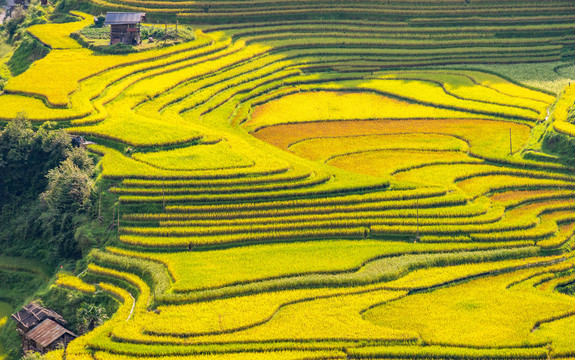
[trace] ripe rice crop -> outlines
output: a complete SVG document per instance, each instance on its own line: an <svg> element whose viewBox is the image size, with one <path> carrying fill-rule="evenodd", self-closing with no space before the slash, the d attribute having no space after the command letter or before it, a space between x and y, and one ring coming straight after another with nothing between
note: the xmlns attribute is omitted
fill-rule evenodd
<svg viewBox="0 0 575 360"><path fill-rule="evenodd" d="M216 194L223 194L249 192L263 192L276 190L285 190L309 187L322 184L330 180L331 176L327 175L321 176L314 174L308 174L308 179L296 182L292 181L286 182L272 182L267 185L258 184L259 181L255 180L253 185L244 186L220 187L208 187L200 183L198 187L187 188L183 187L170 187L152 188L148 187L140 188L133 187L125 188L113 188L109 191L121 194L146 195L175 194L199 194L203 193ZM155 181L156 184L162 184L162 181Z"/></svg>
<svg viewBox="0 0 575 360"><path fill-rule="evenodd" d="M388 187L389 183L386 179L374 178L359 178L353 174L346 174L342 173L341 176L329 178L329 181L322 181L310 189L304 188L293 188L282 191L258 191L257 188L247 192L233 194L233 193L212 194L206 193L201 194L179 195L163 195L149 196L127 195L121 197L120 200L125 203L152 202L164 202L162 201L197 203L197 204L208 203L237 202L241 201L250 202L268 201L272 199L281 199L302 198L315 196L336 195L377 191ZM256 173L257 168L252 172ZM224 172L221 176L225 176Z"/></svg>
<svg viewBox="0 0 575 360"><path fill-rule="evenodd" d="M299 74L298 71L286 71L285 68L293 64L289 61L285 61L279 56L264 55L265 50L260 47L247 47L211 63L206 63L203 70L204 71L217 66L221 67L222 71L215 75L189 82L170 93L164 94L153 102L142 107L142 110L159 109L164 111L171 107L177 107L180 111L191 110L202 115L217 107L213 105L207 109L210 103L217 103L219 99L225 100L230 98L230 93L246 92L245 86L251 82L262 81L269 82L278 81L290 76ZM209 90L208 92L195 92L200 89ZM209 93L216 94L213 99L209 97ZM254 61L248 61L249 57L256 57ZM249 88L256 88L255 83Z"/></svg>
<svg viewBox="0 0 575 360"><path fill-rule="evenodd" d="M51 51L46 57L35 62L34 66L29 70L18 76L13 78L6 84L5 89L8 93L18 93L36 95L45 97L47 102L53 106L66 107L69 102L68 95L77 89L78 81L89 76L113 67L119 63L119 59L107 57L98 60L94 59L93 52L84 48L80 49L60 50Z"/></svg>
<svg viewBox="0 0 575 360"><path fill-rule="evenodd" d="M365 238L368 231L363 227L355 227L353 228L329 229L309 229L277 231L272 231L264 233L247 233L193 237L161 237L130 235L120 235L120 241L125 244L149 247L161 247L165 248L169 247L184 248L202 246L209 246L229 244L254 243L277 242L299 240L311 240L337 238L346 238L361 239Z"/></svg>
<svg viewBox="0 0 575 360"><path fill-rule="evenodd" d="M562 213L563 210L572 211L574 204L569 200L557 201L538 202L515 208L506 212L506 216L499 221L480 225L468 224L461 224L455 227L438 225L439 223L428 225L422 224L419 230L422 234L438 233L447 234L467 234L476 241L501 241L533 239L541 239L555 234L558 230L557 222L565 223L570 222L574 218L568 213ZM394 227L387 225L372 225L371 229L372 233L381 235L393 233L404 234L414 233L418 230L411 226L403 225ZM538 217L550 212L543 220L539 221Z"/></svg>
<svg viewBox="0 0 575 360"><path fill-rule="evenodd" d="M463 279L485 274L491 274L510 271L536 265L542 265L559 261L564 260L564 257L556 257L546 258L536 257L534 258L515 260L508 260L497 262L448 266L417 270L397 280L385 284L385 288L390 289L399 290L422 289L456 281L456 280Z"/></svg>
<svg viewBox="0 0 575 360"><path fill-rule="evenodd" d="M164 126L164 131L158 132L162 128L163 123L154 119L138 117L129 110L124 108L123 111L117 111L113 121L105 121L96 125L84 127L75 127L68 130L72 133L87 136L93 136L119 142L124 142L133 146L151 146L185 144L198 140L203 137L194 126L186 125L182 123L176 124L172 123L171 126ZM154 134L157 136L152 137L148 134Z"/></svg>
<svg viewBox="0 0 575 360"><path fill-rule="evenodd" d="M45 355L46 360L63 360L64 351L63 349L59 349L57 350L53 350L49 352L46 354Z"/></svg>
<svg viewBox="0 0 575 360"><path fill-rule="evenodd" d="M554 248L560 247L572 239L575 234L575 223L570 223L559 227L559 233L552 237L538 242L537 245L545 249Z"/></svg>
<svg viewBox="0 0 575 360"><path fill-rule="evenodd" d="M28 96L8 94L0 95L0 108L2 109L2 113L0 113L0 119L6 121L14 119L25 109L27 119L34 122L53 121L63 121L72 120L80 117L89 115L91 110L84 111L84 109L64 109L47 107L42 100Z"/></svg>
<svg viewBox="0 0 575 360"><path fill-rule="evenodd" d="M407 292L397 292L382 290L374 290L362 293L343 295L331 298L321 298L292 304L284 307L269 321L255 327L251 327L239 332L197 336L191 339L190 343L205 343L246 342L255 341L259 342L276 341L309 341L321 338L328 340L369 340L392 341L408 341L416 339L416 334L374 325L362 319L360 312L375 303L379 303L403 297ZM120 338L127 338L120 332L115 331ZM312 314L311 318L308 314Z"/></svg>
<svg viewBox="0 0 575 360"><path fill-rule="evenodd" d="M507 206L511 206L518 205L524 202L528 202L541 199L562 198L567 198L575 195L572 191L566 190L550 190L544 189L542 190L529 190L507 191L499 193L494 194L490 197L491 201Z"/></svg>
<svg viewBox="0 0 575 360"><path fill-rule="evenodd" d="M444 88L436 83L416 80L410 81L396 80L379 79L375 79L360 85L360 88L373 90L379 92L391 94L413 101L417 101L424 104L450 109L463 111L467 111L485 116L493 116L530 121L535 121L540 120L538 114L528 110L499 105L456 97L445 92ZM428 101L425 99L432 99L432 102ZM417 97L413 95L417 93Z"/></svg>
<svg viewBox="0 0 575 360"><path fill-rule="evenodd" d="M552 114L552 117L554 121L553 124L555 130L566 135L575 136L575 125L568 122L568 116L569 112L572 108L573 104L575 100L575 89L569 85L560 95L560 96L554 107Z"/></svg>
<svg viewBox="0 0 575 360"><path fill-rule="evenodd" d="M397 204L386 202L354 205L324 206L290 209L281 209L241 210L231 209L227 211L214 207L211 213L167 213L125 214L121 218L128 221L160 221L166 224L180 224L196 222L209 223L213 224L230 222L237 223L249 223L264 222L268 219L272 218L289 220L293 219L297 220L334 219L359 216L370 218L381 217L389 219L406 218L414 218L418 216L422 218L460 218L480 216L486 214L491 207L491 205L486 198L479 198L475 201L468 204L447 206L429 207L434 203L423 201L426 199L417 200L415 205L422 205L421 209L414 208L412 202L403 203L399 210Z"/></svg>
<svg viewBox="0 0 575 360"><path fill-rule="evenodd" d="M387 176L398 171L405 171L409 169L432 164L457 164L482 163L481 160L469 157L467 154L461 152L445 151L423 151L383 150L379 151L370 151L346 154L336 155L328 160L327 164L341 168L346 170L374 176Z"/></svg>
<svg viewBox="0 0 575 360"><path fill-rule="evenodd" d="M89 272L94 274L107 276L120 279L128 282L134 285L138 289L139 293L135 302L134 306L132 310L139 314L145 313L150 300L150 289L148 285L142 280L137 276L130 273L125 273L112 269L105 268L94 264L89 264L88 269ZM132 316L132 313L129 314Z"/></svg>
<svg viewBox="0 0 575 360"><path fill-rule="evenodd" d="M151 335L178 336L196 336L226 332L257 326L269 321L282 308L288 305L316 299L333 297L346 294L361 293L378 289L382 285L359 286L344 288L306 289L288 290L215 300L207 302L201 302L176 306L159 306L160 315L154 317L154 321L149 321L143 324L143 333ZM174 321L182 323L178 328L173 327Z"/></svg>
<svg viewBox="0 0 575 360"><path fill-rule="evenodd" d="M563 314L573 311L573 302L566 295L543 293L533 288L517 288L508 286L530 274L541 272L541 267L511 272L496 276L490 276L406 298L369 310L363 317L374 322L415 331L421 334L423 340L432 343L453 346L496 347L520 347L541 342L546 336L536 331L532 333L533 323L532 314L536 314L534 318L544 319L550 316ZM428 300L435 304L432 309L422 304L428 304ZM405 318L406 312L413 315ZM421 318L413 317L421 314Z"/></svg>
<svg viewBox="0 0 575 360"><path fill-rule="evenodd" d="M330 137L306 139L290 145L289 149L300 156L309 158L313 160L325 160L336 155L349 153L350 154L369 151L384 150L417 150L440 151L466 151L468 148L468 143L449 135L412 133L414 134L398 134L346 136L338 137Z"/></svg>
<svg viewBox="0 0 575 360"><path fill-rule="evenodd" d="M374 192L362 194L343 195L324 198L312 198L278 201L265 201L254 203L236 204L232 203L226 204L204 205L175 205L166 207L166 212L177 213L204 213L208 212L217 213L227 213L231 212L235 213L253 210L263 210L268 211L272 209L280 209L284 211L301 211L298 209L315 208L312 213L321 213L323 207L330 207L329 210L332 211L345 208L359 209L367 207L371 207L367 209L376 209L374 203L383 203L380 209L414 208L417 201L433 203L437 206L444 204L453 205L453 201L445 201L447 190L437 187L428 187L406 190L399 190L384 192ZM454 203L462 203L461 199Z"/></svg>
<svg viewBox="0 0 575 360"><path fill-rule="evenodd" d="M198 145L169 151L146 153L136 153L133 157L134 159L151 165L159 168L173 170L209 170L231 168L241 168L253 166L254 162L239 155L231 149L227 142L223 141L214 144Z"/></svg>
<svg viewBox="0 0 575 360"><path fill-rule="evenodd" d="M319 229L327 227L336 228L342 228L362 226L389 225L446 225L457 226L473 224L489 224L502 220L505 210L500 206L483 215L471 217L433 218L425 217L418 220L416 217L394 218L388 219L377 214L366 216L372 214L365 214L361 216L352 216L345 214L338 216L307 216L283 218L278 217L274 220L285 224L279 225L268 224L269 219L265 218L263 220L251 219L224 221L220 220L214 221L160 221L160 228L152 229L145 227L124 227L122 231L127 234L134 234L154 236L189 236L193 235L202 236L207 236L219 234L232 234L248 232L257 232L282 231L298 229Z"/></svg>
<svg viewBox="0 0 575 360"><path fill-rule="evenodd" d="M82 80L120 66L124 66L156 59L171 55L197 45L192 42L164 49L152 50L148 52L136 53L125 55L111 55L100 57L94 56L94 52L87 49L71 49L53 50L45 57L35 62L33 67L19 76L10 79L4 90L11 93L19 93L30 94L45 97L48 103L54 106L65 107L69 104L68 96L78 88L78 83Z"/></svg>
<svg viewBox="0 0 575 360"><path fill-rule="evenodd" d="M156 16L177 15L178 21L204 23L208 34L196 29L194 41L126 55L100 55L81 47L67 36L71 29L90 23L91 15L81 22L33 26L29 31L53 49L21 75L9 79L0 98L0 119L11 121L24 107L32 121L58 120L69 133L89 135L100 173L118 204L118 238L112 248L91 251L85 281L103 281L96 287L70 275L59 275L57 285L91 293L106 292L121 303L117 313L103 325L73 341L66 351L49 355L59 359L231 359L454 358L537 359L574 356L575 306L571 297L558 291L572 282L575 260L566 252L573 248L575 225L572 167L560 163L561 156L545 155L539 140L551 123L543 121L554 96L491 73L447 68L446 64L518 64L517 69L544 69L557 75L569 71L569 62L540 65L544 61L568 60L575 48L572 32L575 7L567 0L546 2L477 0L466 4L458 0L408 0L372 3L322 3L306 0L280 3L266 0L199 2L165 0L88 0L101 7L140 10ZM573 94L568 88L550 111L556 127L567 126ZM26 269L48 278L48 274L24 263ZM0 268L23 264L0 260Z"/></svg>
<svg viewBox="0 0 575 360"><path fill-rule="evenodd" d="M35 25L28 28L28 32L31 34L43 43L53 49L79 49L83 46L69 37L71 33L93 24L94 20L93 16L88 14L77 12L71 12L82 19L80 21L65 23L67 24L49 24Z"/></svg>
<svg viewBox="0 0 575 360"><path fill-rule="evenodd" d="M478 117L478 116L452 110L445 110L423 105L406 103L407 102L369 93L343 93L324 91L320 92L293 94L265 104L255 109L250 120L243 125L249 131L272 125L296 123L306 123L311 121L373 119L384 119L388 118L397 119L455 118Z"/></svg>
<svg viewBox="0 0 575 360"><path fill-rule="evenodd" d="M80 279L78 277L62 273L60 273L55 283L59 286L68 288L80 291L87 293L93 293L96 291L96 287L91 284L87 284Z"/></svg>
<svg viewBox="0 0 575 360"><path fill-rule="evenodd" d="M573 177L560 174L553 174L548 172L512 169L499 167L485 164L474 164L460 165L456 164L448 165L438 164L411 170L397 174L395 177L399 180L449 185L455 183L461 183L466 180L478 177L482 178L496 175L500 175L520 178L517 180L521 183L523 178L552 183L559 188L569 188L573 183ZM442 172L445 176L441 179L433 178L437 171ZM541 188L535 185L530 187L536 191ZM481 194L481 184L477 184L480 190L476 191ZM511 190L504 187L498 189L501 190ZM494 181L498 180L498 176L494 176ZM524 190L519 185L518 190ZM469 185L473 184L473 180L471 180Z"/></svg>
<svg viewBox="0 0 575 360"><path fill-rule="evenodd" d="M197 302L265 292L302 288L333 287L345 287L375 284L381 282L394 280L416 269L434 266L445 266L473 262L473 263L508 258L517 258L536 254L536 249L529 244L516 242L507 244L505 249L498 244L490 244L486 247L479 247L467 244L458 246L467 251L443 254L439 253L405 255L383 258L371 261L355 272L350 272L300 275L275 279L270 279L191 292L181 292L165 295L157 299L164 304L177 304ZM490 248L496 250L477 250Z"/></svg>
<svg viewBox="0 0 575 360"><path fill-rule="evenodd" d="M555 100L553 96L547 93L516 84L512 82L508 81L501 77L487 72L473 71L463 71L461 73L472 78L476 82L486 87L491 88L504 94L517 98L527 99L550 104ZM548 24L543 26L547 29Z"/></svg>
<svg viewBox="0 0 575 360"><path fill-rule="evenodd" d="M107 249L114 254L147 259L165 264L175 281L172 289L177 292L184 292L201 289L215 288L288 276L323 273L330 274L346 273L358 269L373 260L381 257L393 262L387 266L394 271L409 265L409 261L399 258L396 262L389 257L405 254L434 254L444 251L453 251L455 254L444 254L448 257L465 256L462 250L477 251L496 249L503 246L493 243L411 244L403 242L364 240L343 240L321 241L261 245L254 248L234 248L222 250L157 254L131 251L114 248ZM474 252L467 254L470 258L486 259L492 256L513 257L516 251L522 255L531 254L533 249L525 242L504 244L509 249L519 248L515 250L495 250L492 255L488 250L485 254ZM436 260L432 258L424 258L424 263L432 263ZM374 281L379 277L369 278L368 283ZM376 266L371 270L380 271L380 267ZM197 278L198 272L206 275ZM453 263L459 263L454 258ZM409 266L403 270L409 270Z"/></svg>
<svg viewBox="0 0 575 360"><path fill-rule="evenodd" d="M474 223L488 223L500 220L503 215L504 207L496 207L480 214L475 214L471 215L457 212L457 216L448 216L452 214L447 212L445 217L440 213L421 210L419 214L417 210L386 212L366 212L358 213L350 212L322 214L316 214L289 216L284 217L280 216L273 216L259 218L251 217L247 217L236 219L228 219L206 220L202 219L186 220L176 220L160 221L160 226L165 227L180 227L184 226L197 227L214 227L235 226L242 227L248 225L265 224L269 221L271 217L277 222L308 223L317 223L318 225L325 221L332 221L334 226L339 226L339 224L346 221L369 224L386 224L388 225L413 224L417 223L419 217L419 224L423 225L436 224L447 224L458 225Z"/></svg>
<svg viewBox="0 0 575 360"><path fill-rule="evenodd" d="M459 72L444 72L400 72L396 74L385 75L385 78L396 79L394 78L420 79L431 81L441 84L447 93L452 94L460 98L490 103L529 109L535 111L541 118L545 117L546 109L553 100L551 96L516 85L496 76L478 72L468 71L463 73Z"/></svg>
<svg viewBox="0 0 575 360"><path fill-rule="evenodd" d="M453 347L435 346L394 346L390 347L368 347L353 349L349 350L351 358L356 359L393 358L407 358L411 359L426 358L439 358L448 357L452 359L474 359L497 358L522 359L520 358L533 359L543 359L547 357L547 350L543 348L525 348L503 349L478 349L462 347L458 348Z"/></svg>
<svg viewBox="0 0 575 360"><path fill-rule="evenodd" d="M286 350L284 351L247 352L241 353L215 354L209 355L200 355L196 354L192 356L179 355L171 356L160 356L155 358L159 360L183 360L187 359L204 360L280 360L299 360L303 359L310 360L342 360L346 359L345 353L336 351L292 351ZM96 352L93 359L100 360L134 360L139 359L142 357L113 354L105 352Z"/></svg>
<svg viewBox="0 0 575 360"><path fill-rule="evenodd" d="M262 168L256 167L248 171L232 172L204 171L200 173L189 171L163 170L135 160L122 154L116 150L98 145L91 145L90 149L104 156L102 161L103 173L105 177L113 179L138 178L139 179L185 179L190 178L194 179L201 178L220 178L224 179L229 178L234 178L248 174L259 174L266 175L284 172L289 169L285 164L280 161L268 163L269 168Z"/></svg>
<svg viewBox="0 0 575 360"><path fill-rule="evenodd" d="M93 331L83 336L74 339L66 348L66 359L87 360L91 358L91 356L86 348L98 339L103 337L107 337L113 328L121 322L126 320L129 316L133 307L133 301L130 293L123 289L106 283L100 283L98 286L105 291L120 299L121 305L111 319Z"/></svg>
<svg viewBox="0 0 575 360"><path fill-rule="evenodd" d="M275 352L279 356L285 352L300 351L307 352L312 351L318 354L321 359L321 354L332 354L337 353L332 349L341 349L347 346L356 346L357 342L351 341L334 341L301 343L295 342L279 342L271 343L253 342L225 344L184 345L181 340L177 346L163 344L159 341L146 343L115 341L108 339L98 339L98 343L93 343L92 348L114 354L123 353L141 357L158 356L190 357L211 354L215 355L228 354L232 355L241 353L256 354L262 353L266 355ZM155 337L133 334L135 337L139 336L148 340Z"/></svg>
<svg viewBox="0 0 575 360"><path fill-rule="evenodd" d="M532 189L536 190L541 189L575 189L575 182L559 180L545 179L536 179L532 177L521 177L509 175L488 175L484 176L477 176L457 182L456 185L466 193L473 197L492 192L497 192L509 189Z"/></svg>
<svg viewBox="0 0 575 360"><path fill-rule="evenodd" d="M209 188L226 187L239 187L249 185L265 185L267 184L295 182L304 180L310 177L310 173L300 168L296 168L284 173L267 175L263 175L255 177L251 176L238 176L237 178L221 179L200 179L178 180L155 180L127 179L121 182L124 187L159 188L165 187L173 189L180 187L195 187L200 186Z"/></svg>
<svg viewBox="0 0 575 360"><path fill-rule="evenodd" d="M290 145L303 140L317 138L359 135L382 134L429 133L455 136L469 143L470 151L475 155L480 157L487 156L497 158L506 158L509 152L509 129L512 129L512 142L518 146L523 146L529 137L529 126L505 122L485 120L452 119L420 120L406 120L400 121L388 120L366 121L357 121L353 120L328 122L317 122L302 124L280 125L263 128L252 134L256 137L286 150ZM253 116L257 116L256 111ZM481 131L476 130L480 127Z"/></svg>

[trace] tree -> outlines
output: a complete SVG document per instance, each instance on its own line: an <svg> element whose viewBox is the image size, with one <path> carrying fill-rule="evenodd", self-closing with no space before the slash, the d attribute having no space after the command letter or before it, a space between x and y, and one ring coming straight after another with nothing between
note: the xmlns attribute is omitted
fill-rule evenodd
<svg viewBox="0 0 575 360"><path fill-rule="evenodd" d="M47 182L46 175L50 169L54 168L66 158L70 147L70 137L62 130L52 130L54 123L49 122L44 123L35 133L29 123L22 112L16 119L8 123L4 130L0 132L0 205L16 201L22 202L34 198L45 189Z"/></svg>
<svg viewBox="0 0 575 360"><path fill-rule="evenodd" d="M88 303L83 303L77 311L78 327L78 331L83 334L90 331L104 323L104 321L108 318L103 307L99 305Z"/></svg>
<svg viewBox="0 0 575 360"><path fill-rule="evenodd" d="M48 178L48 185L46 191L41 194L40 198L42 202L49 210L62 215L66 213L74 215L85 209L94 185L93 181L87 171L78 167L74 161L75 159L69 157L56 168L49 171L46 177ZM92 168L88 165L88 169Z"/></svg>
<svg viewBox="0 0 575 360"><path fill-rule="evenodd" d="M41 217L42 225L47 235L52 237L57 253L64 258L78 258L82 256L75 237L76 230L79 225L87 220L86 216L90 206L90 199L94 186L91 176L93 169L93 163L87 155L81 155L77 150L71 150L69 157L56 168L49 171L47 176L48 183L47 190L40 195L41 204L45 210Z"/></svg>

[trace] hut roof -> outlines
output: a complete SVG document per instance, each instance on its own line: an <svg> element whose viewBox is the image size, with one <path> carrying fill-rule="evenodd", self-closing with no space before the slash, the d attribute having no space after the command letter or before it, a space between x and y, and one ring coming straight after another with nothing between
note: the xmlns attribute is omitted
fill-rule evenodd
<svg viewBox="0 0 575 360"><path fill-rule="evenodd" d="M38 304L33 302L28 304L21 310L11 316L14 320L22 325L28 329L30 329L37 325L46 319L50 318L63 325L68 323L61 316L52 310L43 307Z"/></svg>
<svg viewBox="0 0 575 360"><path fill-rule="evenodd" d="M42 347L46 347L51 344L62 336L67 333L76 338L76 335L70 331L66 329L57 323L50 319L46 319L27 334L28 338L34 341Z"/></svg>
<svg viewBox="0 0 575 360"><path fill-rule="evenodd" d="M145 18L146 14L139 12L107 12L104 25L117 25L136 24L142 22Z"/></svg>

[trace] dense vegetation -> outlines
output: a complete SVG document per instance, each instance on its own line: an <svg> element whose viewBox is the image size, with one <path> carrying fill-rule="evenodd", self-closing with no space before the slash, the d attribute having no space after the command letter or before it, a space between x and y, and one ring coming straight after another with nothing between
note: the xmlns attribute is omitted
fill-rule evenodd
<svg viewBox="0 0 575 360"><path fill-rule="evenodd" d="M74 16L77 21L17 26L22 54L33 53L37 44L50 50L25 71L11 74L0 97L0 117L6 122L0 143L6 231L1 234L1 254L30 257L41 252L39 259L51 265L82 259L37 296L70 318L76 331L93 330L69 344L65 359L309 359L443 358L458 359L567 359L575 355L575 299L571 296L575 275L575 206L574 89L569 69L573 67L575 10L572 1L477 0L337 2L301 1L200 1L92 0L80 3L65 0L46 10L46 21ZM116 54L110 49L86 48L70 37L95 36L93 16L109 10L144 10L152 21L184 23L196 29L186 42ZM92 140L91 155L70 147L67 133L83 135ZM7 284L42 281L6 273ZM34 48L27 48L26 36L34 37ZM62 351L49 354L47 358L65 358ZM114 315L98 327L105 313Z"/></svg>
<svg viewBox="0 0 575 360"><path fill-rule="evenodd" d="M70 298L67 292L54 288L45 291L46 284L53 275L55 266L68 263L67 268L89 251L94 244L86 241L85 232L94 231L94 224L89 223L91 216L91 199L93 195L93 160L84 149L72 146L70 137L65 131L53 129L55 123L45 122L35 130L22 114L0 130L0 216L3 226L1 230L0 285L1 294L0 299L5 309L11 312L31 297L35 291L44 291L44 298L47 304L67 315L73 330L77 329L76 308L91 303L113 306L106 297L95 302L91 296ZM14 330L14 325L11 321L0 334L0 339L13 358L18 354L19 341ZM3 326L9 314L1 314Z"/></svg>
<svg viewBox="0 0 575 360"><path fill-rule="evenodd" d="M34 131L29 123L21 117L10 122L0 133L0 204L2 208L2 223L7 225L2 228L2 251L4 255L30 257L54 265L63 259L79 259L83 252L76 235L79 225L85 223L91 207L90 201L93 191L93 182L92 177L94 169L93 160L84 149L72 146L70 137L64 130L49 130L55 124L47 122Z"/></svg>

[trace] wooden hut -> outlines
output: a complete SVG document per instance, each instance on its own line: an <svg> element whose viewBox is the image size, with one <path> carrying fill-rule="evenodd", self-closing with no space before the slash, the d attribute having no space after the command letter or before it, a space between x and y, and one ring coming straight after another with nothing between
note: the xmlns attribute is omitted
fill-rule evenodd
<svg viewBox="0 0 575 360"><path fill-rule="evenodd" d="M107 12L104 25L110 25L111 29L110 36L110 44L122 43L128 45L139 45L141 42L140 27L140 23L145 20L146 13L116 12Z"/></svg>
<svg viewBox="0 0 575 360"><path fill-rule="evenodd" d="M17 330L21 337L22 341L22 347L24 351L35 351L43 354L61 346L66 347L70 341L77 337L74 333L65 328L67 322L58 314L52 310L43 307L36 303L30 303L17 313L10 316L17 323Z"/></svg>

